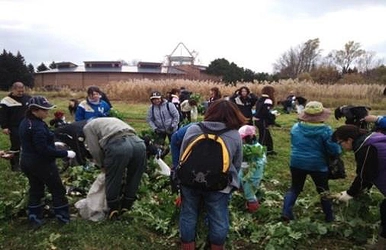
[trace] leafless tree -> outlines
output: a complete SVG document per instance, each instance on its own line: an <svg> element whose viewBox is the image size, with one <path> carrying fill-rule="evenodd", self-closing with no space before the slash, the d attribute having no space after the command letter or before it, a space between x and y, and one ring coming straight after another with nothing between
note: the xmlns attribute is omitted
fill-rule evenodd
<svg viewBox="0 0 386 250"><path fill-rule="evenodd" d="M286 77L292 78L296 78L299 74L309 72L316 66L317 62L320 57L319 43L319 38L314 38L316 39L311 39L295 48L290 48L287 52L283 53L274 65L274 70L280 73L281 76Z"/></svg>
<svg viewBox="0 0 386 250"><path fill-rule="evenodd" d="M376 52L372 51L368 51L370 52L365 52L362 57L358 60L358 67L359 72L366 74L371 70L379 67L383 64L383 60L378 58L376 58Z"/></svg>
<svg viewBox="0 0 386 250"><path fill-rule="evenodd" d="M327 56L331 57L336 66L338 66L343 74L347 73L351 66L358 66L356 65L360 59L366 52L365 50L361 49L361 47L360 43L357 43L353 41L349 41L344 45L344 49L342 50L334 50Z"/></svg>

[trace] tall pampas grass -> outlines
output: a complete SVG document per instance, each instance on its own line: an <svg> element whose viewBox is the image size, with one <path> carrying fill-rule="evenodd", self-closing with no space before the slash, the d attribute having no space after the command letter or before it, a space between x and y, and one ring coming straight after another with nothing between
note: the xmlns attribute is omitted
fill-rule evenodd
<svg viewBox="0 0 386 250"><path fill-rule="evenodd" d="M267 84L271 84L275 89L276 100L283 100L288 95L290 91L294 91L296 95L302 96L308 100L315 100L320 101L327 107L334 107L347 104L358 105L365 105L370 106L374 109L386 109L386 97L383 96L384 85L374 84L346 84L324 85L315 83L308 81L284 80L272 83L265 82L253 83L236 83L236 86L228 85L221 83L209 81L199 81L175 79L165 80L139 80L111 82L103 89L112 100L118 100L128 102L148 102L150 93L155 90L159 91L164 95L173 88L179 88L184 87L189 91L200 94L203 101L208 99L211 87L219 87L223 96L229 96L242 86L246 86L255 94L259 96L262 88Z"/></svg>

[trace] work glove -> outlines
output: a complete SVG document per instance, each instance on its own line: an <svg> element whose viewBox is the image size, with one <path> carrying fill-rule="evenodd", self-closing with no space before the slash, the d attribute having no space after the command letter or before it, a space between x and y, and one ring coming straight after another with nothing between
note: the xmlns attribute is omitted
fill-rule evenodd
<svg viewBox="0 0 386 250"><path fill-rule="evenodd" d="M257 211L259 209L260 205L258 201L250 201L246 202L246 209L249 211L247 212L253 213Z"/></svg>
<svg viewBox="0 0 386 250"><path fill-rule="evenodd" d="M344 191L340 193L338 197L337 197L339 201L346 202L347 202L353 198L353 197L348 194L347 195L347 191Z"/></svg>
<svg viewBox="0 0 386 250"><path fill-rule="evenodd" d="M74 151L70 150L68 151L67 152L67 157L69 158L73 158L77 155L76 154Z"/></svg>

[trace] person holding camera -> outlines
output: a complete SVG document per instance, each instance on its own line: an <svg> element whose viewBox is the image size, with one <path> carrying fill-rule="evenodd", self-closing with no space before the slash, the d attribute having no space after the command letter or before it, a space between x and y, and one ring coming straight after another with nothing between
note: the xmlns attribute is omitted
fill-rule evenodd
<svg viewBox="0 0 386 250"><path fill-rule="evenodd" d="M253 117L252 110L258 99L258 97L252 93L251 92L248 87L244 86L240 88L230 97L230 101L234 102L237 106L238 108L241 112L248 120L247 124L249 125L253 125L252 118Z"/></svg>
<svg viewBox="0 0 386 250"><path fill-rule="evenodd" d="M166 137L171 141L171 135L178 129L178 125L180 120L179 112L174 104L164 100L160 92L158 91L153 91L150 96L151 105L149 107L146 120L149 125L156 135L156 143L161 145L165 145L164 144Z"/></svg>

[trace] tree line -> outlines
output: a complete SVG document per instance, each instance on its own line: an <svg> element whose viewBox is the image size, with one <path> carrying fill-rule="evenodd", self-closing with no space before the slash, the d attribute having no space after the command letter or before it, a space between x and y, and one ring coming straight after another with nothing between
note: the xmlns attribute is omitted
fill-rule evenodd
<svg viewBox="0 0 386 250"><path fill-rule="evenodd" d="M273 66L274 72L273 74L263 72L255 73L253 70L241 67L233 62L230 62L224 58L215 59L207 66L206 73L212 75L219 76L225 84L231 84L235 85L239 82L270 82L277 81L281 79L289 79L310 80L322 84L349 83L373 83L386 84L386 68L381 59L377 59L375 52L362 50L360 43L352 41L347 42L341 50L333 50L326 57L321 57L320 41L318 37L307 41L295 47L292 47L283 53L276 61ZM35 70L32 64L27 65L24 58L19 51L15 56L4 49L0 57L0 90L7 90L16 81L22 81L27 87L34 87L34 76ZM42 62L37 68L37 72L40 72L56 68L56 63L52 62L48 67Z"/></svg>
<svg viewBox="0 0 386 250"><path fill-rule="evenodd" d="M376 58L376 53L371 51L366 51L362 49L360 43L350 41L345 44L343 49L331 51L326 57L322 57L319 38L315 38L307 41L295 47L292 47L281 55L273 65L274 71L272 75L265 73L256 73L249 69L238 67L234 62L230 63L225 59L217 59L211 62L207 69L207 73L212 75L221 76L223 81L230 84L235 84L238 82L247 82L276 81L280 79L289 79L310 80L322 84L349 83L373 83L386 84L386 68L382 60Z"/></svg>

